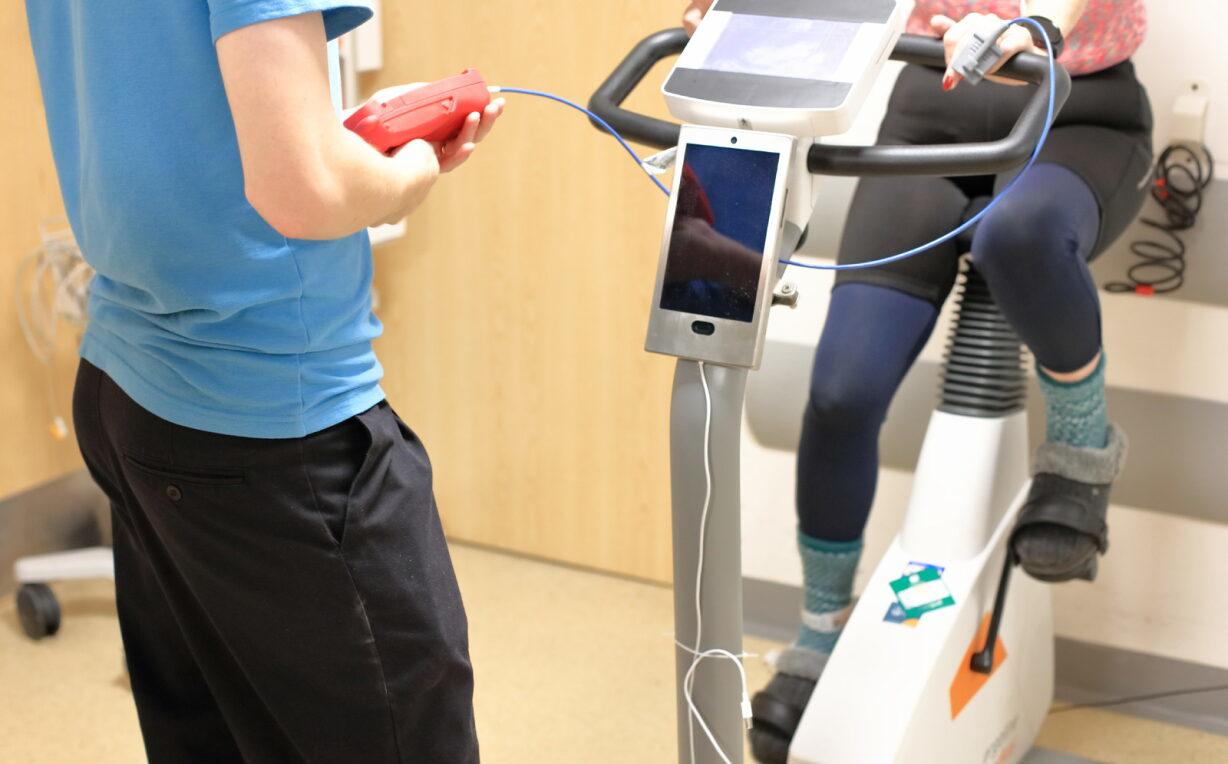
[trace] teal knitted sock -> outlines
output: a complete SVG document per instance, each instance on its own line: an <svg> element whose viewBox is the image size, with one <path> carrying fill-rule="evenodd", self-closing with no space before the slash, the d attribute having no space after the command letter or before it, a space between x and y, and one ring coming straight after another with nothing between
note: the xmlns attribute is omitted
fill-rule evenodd
<svg viewBox="0 0 1228 764"><path fill-rule="evenodd" d="M1068 383L1056 381L1042 369L1038 367L1040 385L1045 398L1047 415L1047 440L1051 443L1061 443L1077 448L1103 449L1107 445L1108 431L1105 396L1105 358L1102 353L1100 362L1090 376L1078 382Z"/></svg>
<svg viewBox="0 0 1228 764"><path fill-rule="evenodd" d="M796 644L802 647L829 654L833 649L846 622L852 598L853 581L863 548L863 541L859 539L851 542L831 542L813 538L799 532L799 547L802 559L805 590L803 621Z"/></svg>

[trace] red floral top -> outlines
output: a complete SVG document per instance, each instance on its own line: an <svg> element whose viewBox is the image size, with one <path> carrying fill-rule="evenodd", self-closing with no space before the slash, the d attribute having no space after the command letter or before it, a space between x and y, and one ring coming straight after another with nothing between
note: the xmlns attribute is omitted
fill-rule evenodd
<svg viewBox="0 0 1228 764"><path fill-rule="evenodd" d="M1087 74L1106 69L1130 58L1142 44L1147 30L1147 17L1143 0L1091 0L1083 16L1073 30L1063 30L1067 47L1059 61L1074 75ZM915 10L910 20L908 31L912 33L933 36L929 21L932 16L942 14L957 20L971 12L990 13L1009 19L1020 15L1020 3L1016 0L917 0Z"/></svg>

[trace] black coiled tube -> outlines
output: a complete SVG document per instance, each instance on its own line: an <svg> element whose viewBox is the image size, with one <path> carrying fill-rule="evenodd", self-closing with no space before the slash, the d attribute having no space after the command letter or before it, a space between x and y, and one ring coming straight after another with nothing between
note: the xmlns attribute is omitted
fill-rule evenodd
<svg viewBox="0 0 1228 764"><path fill-rule="evenodd" d="M1185 281L1187 248L1181 234L1194 228L1203 206L1205 192L1215 177L1215 159L1204 145L1194 146L1179 144L1168 147L1159 157L1152 182L1151 195L1163 213L1163 219L1143 218L1140 223L1162 235L1159 239L1142 239L1131 244L1131 251L1139 260L1128 268L1125 280L1106 283L1105 288L1108 292L1122 293L1134 292L1146 296L1170 293L1180 289Z"/></svg>
<svg viewBox="0 0 1228 764"><path fill-rule="evenodd" d="M968 263L958 290L957 316L946 350L939 410L958 415L992 418L1003 417L1024 409L1026 402L1026 380L1021 341L998 308L983 277Z"/></svg>

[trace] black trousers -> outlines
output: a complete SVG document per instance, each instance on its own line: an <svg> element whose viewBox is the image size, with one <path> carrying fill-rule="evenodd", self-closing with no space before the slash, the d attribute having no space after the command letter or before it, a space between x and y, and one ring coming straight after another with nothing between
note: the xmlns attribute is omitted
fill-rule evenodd
<svg viewBox="0 0 1228 764"><path fill-rule="evenodd" d="M431 468L422 444L385 402L326 431L299 440L259 440L218 435L176 426L142 409L100 370L83 361L74 395L74 417L84 461L112 502L118 614L148 760L155 763L308 762L359 764L470 764L478 761L466 619L433 497Z"/></svg>

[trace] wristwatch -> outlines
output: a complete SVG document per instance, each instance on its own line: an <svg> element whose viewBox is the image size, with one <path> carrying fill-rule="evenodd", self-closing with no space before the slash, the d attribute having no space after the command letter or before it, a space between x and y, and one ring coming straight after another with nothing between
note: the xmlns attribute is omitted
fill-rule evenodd
<svg viewBox="0 0 1228 764"><path fill-rule="evenodd" d="M1034 15L1027 18L1034 20L1044 28L1044 36L1048 38L1055 58L1060 57L1064 49L1065 43L1063 35L1059 27L1050 19L1044 16ZM1024 25L1030 32L1036 45L1043 49L1046 43L1034 25Z"/></svg>

